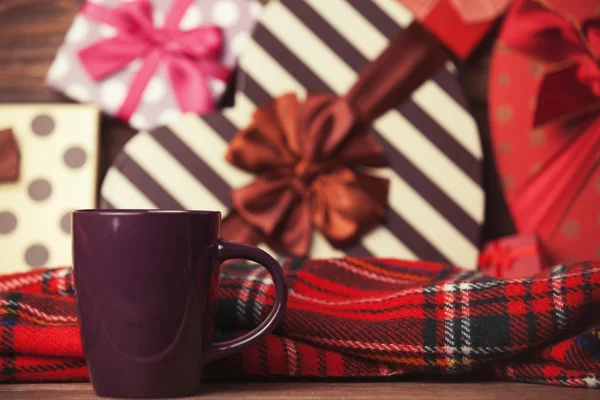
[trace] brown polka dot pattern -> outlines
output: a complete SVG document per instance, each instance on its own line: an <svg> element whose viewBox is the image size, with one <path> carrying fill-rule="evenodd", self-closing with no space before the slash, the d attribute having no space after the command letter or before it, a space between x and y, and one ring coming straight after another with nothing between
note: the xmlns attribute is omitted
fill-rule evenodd
<svg viewBox="0 0 600 400"><path fill-rule="evenodd" d="M0 183L0 275L28 270L34 267L68 265L72 262L70 210L95 208L96 182L98 169L97 156L100 142L98 128L99 109L90 105L45 103L45 104L0 105L0 132L12 127L15 141L21 145L20 173L16 181L5 184ZM0 154L0 165L3 158Z"/></svg>
<svg viewBox="0 0 600 400"><path fill-rule="evenodd" d="M544 71L544 65L541 63L537 62L533 62L530 64L529 71L530 75L535 78L539 78L543 75Z"/></svg>
<svg viewBox="0 0 600 400"><path fill-rule="evenodd" d="M68 167L74 169L80 168L86 163L87 155L84 149L78 146L73 146L66 150L63 156L63 160Z"/></svg>
<svg viewBox="0 0 600 400"><path fill-rule="evenodd" d="M535 110L537 106L537 97L536 99L535 97L530 99L529 104L531 110Z"/></svg>
<svg viewBox="0 0 600 400"><path fill-rule="evenodd" d="M28 189L28 193L31 199L35 201L43 201L49 198L51 194L52 190L52 186L51 186L50 182L44 179L36 179L30 183Z"/></svg>
<svg viewBox="0 0 600 400"><path fill-rule="evenodd" d="M580 229L578 224L577 221L572 220L568 220L563 223L562 228L562 232L564 237L569 239L573 239L578 237Z"/></svg>
<svg viewBox="0 0 600 400"><path fill-rule="evenodd" d="M498 78L498 83L502 86L504 87L508 87L510 83L510 78L508 74L500 74Z"/></svg>
<svg viewBox="0 0 600 400"><path fill-rule="evenodd" d="M55 125L54 121L51 116L45 115L38 115L32 120L31 127L32 131L36 134L40 136L46 136L50 134L54 131Z"/></svg>
<svg viewBox="0 0 600 400"><path fill-rule="evenodd" d="M567 12L566 15L566 20L575 21L577 20L577 18L573 13L569 12Z"/></svg>
<svg viewBox="0 0 600 400"><path fill-rule="evenodd" d="M542 167L542 164L539 162L538 162L534 164L531 169L531 175L533 175L538 174Z"/></svg>
<svg viewBox="0 0 600 400"><path fill-rule="evenodd" d="M545 142L546 138L546 134L542 128L536 128L531 131L529 135L529 142L530 142L532 146L537 147L542 146Z"/></svg>
<svg viewBox="0 0 600 400"><path fill-rule="evenodd" d="M17 224L17 217L13 213L6 211L0 213L0 234L8 234L12 232L16 228Z"/></svg>
<svg viewBox="0 0 600 400"><path fill-rule="evenodd" d="M504 141L499 144L499 149L502 154L509 154L512 149L512 145L508 142Z"/></svg>
<svg viewBox="0 0 600 400"><path fill-rule="evenodd" d="M32 267L40 267L45 266L48 261L49 257L49 251L44 245L40 244L34 244L29 247L26 251L24 256L26 264Z"/></svg>
<svg viewBox="0 0 600 400"><path fill-rule="evenodd" d="M508 175L505 175L501 177L502 182L504 187L507 189L511 188L514 182L514 180L512 176Z"/></svg>
<svg viewBox="0 0 600 400"><path fill-rule="evenodd" d="M509 53L510 51L510 50L507 45L503 42L498 41L496 46L497 50L499 53L504 55Z"/></svg>
<svg viewBox="0 0 600 400"><path fill-rule="evenodd" d="M513 119L514 113L513 108L509 105L500 105L496 110L496 117L498 121L503 123L508 122L509 122Z"/></svg>
<svg viewBox="0 0 600 400"><path fill-rule="evenodd" d="M62 231L67 234L71 234L71 212L67 212L61 217L60 222L60 226Z"/></svg>

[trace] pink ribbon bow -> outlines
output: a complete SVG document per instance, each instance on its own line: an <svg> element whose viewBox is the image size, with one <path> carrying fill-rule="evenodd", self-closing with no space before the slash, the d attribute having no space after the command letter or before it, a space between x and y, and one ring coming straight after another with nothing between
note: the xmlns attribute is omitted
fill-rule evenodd
<svg viewBox="0 0 600 400"><path fill-rule="evenodd" d="M174 92L181 111L201 114L214 111L214 103L206 78L210 77L226 82L229 78L231 69L219 62L223 45L223 39L220 27L212 25L199 27L191 30L181 30L178 26L183 16L193 0L175 0L167 14L162 28L157 28L153 25L152 6L149 0L140 0L110 9L87 1L82 9L82 14L93 20L110 25L117 29L117 36L97 42L79 51L79 57L83 65L94 80L100 80L124 68L131 62L139 58L143 60L142 65L130 84L128 94L116 116L128 121L139 103L147 84L154 74L160 63L165 65Z"/></svg>

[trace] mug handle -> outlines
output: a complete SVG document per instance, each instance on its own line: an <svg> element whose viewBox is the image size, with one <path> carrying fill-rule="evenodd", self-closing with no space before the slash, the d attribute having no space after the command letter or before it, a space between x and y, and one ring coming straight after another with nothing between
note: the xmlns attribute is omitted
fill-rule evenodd
<svg viewBox="0 0 600 400"><path fill-rule="evenodd" d="M256 247L248 245L220 240L217 249L217 258L221 263L230 259L245 259L256 262L266 268L271 275L275 290L276 298L272 309L264 321L256 328L238 338L222 342L212 343L204 357L204 362L210 362L236 353L243 350L264 338L267 334L271 333L282 318L285 310L288 295L287 282L282 268L276 260L264 251Z"/></svg>

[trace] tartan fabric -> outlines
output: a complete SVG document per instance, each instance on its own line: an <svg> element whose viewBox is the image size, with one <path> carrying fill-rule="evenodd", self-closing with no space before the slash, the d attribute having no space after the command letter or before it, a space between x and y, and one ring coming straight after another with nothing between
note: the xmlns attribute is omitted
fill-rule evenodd
<svg viewBox="0 0 600 400"><path fill-rule="evenodd" d="M385 259L348 258L326 260L288 260L284 264L290 287L288 309L281 325L266 340L242 353L214 363L205 369L209 379L267 376L307 377L384 377L412 372L428 374L452 374L486 371L506 380L578 387L600 388L600 262L559 266L527 279L498 280L473 272L436 264ZM36 270L0 278L0 379L4 381L71 381L87 379L78 332L70 268ZM218 329L229 336L254 327L269 311L274 294L270 279L264 269L244 264L233 264L223 268L218 308Z"/></svg>

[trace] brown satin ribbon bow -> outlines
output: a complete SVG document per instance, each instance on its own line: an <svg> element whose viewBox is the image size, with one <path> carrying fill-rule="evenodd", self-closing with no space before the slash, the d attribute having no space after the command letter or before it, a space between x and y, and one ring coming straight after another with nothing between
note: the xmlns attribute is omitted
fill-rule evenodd
<svg viewBox="0 0 600 400"><path fill-rule="evenodd" d="M238 133L230 145L227 159L236 166L258 175L254 182L231 193L234 206L241 217L269 238L280 237L280 246L292 255L305 255L310 247L313 226L320 230L332 244L341 245L376 225L383 216L388 194L388 180L361 173L357 167L382 167L388 164L383 149L363 126L356 124L355 114L346 99L330 95L309 94L305 102L299 102L295 94L286 94L271 101L257 110L251 125Z"/></svg>
<svg viewBox="0 0 600 400"><path fill-rule="evenodd" d="M363 167L386 167L388 163L384 150L369 131L371 122L393 106L399 103L447 59L434 40L414 24L402 32L378 58L364 69L350 91L344 96L309 93L305 100L299 100L295 94L285 94L268 102L257 109L249 126L238 132L230 144L227 160L241 169L256 174L256 179L247 186L232 190L231 197L236 211L224 221L224 237L252 242L264 240L288 255L303 256L309 252L313 227L319 230L333 246L339 247L352 243L383 220L390 181L364 173Z"/></svg>
<svg viewBox="0 0 600 400"><path fill-rule="evenodd" d="M6 129L4 130L0 130L0 183L16 181L19 176L20 155L15 138L11 129Z"/></svg>

